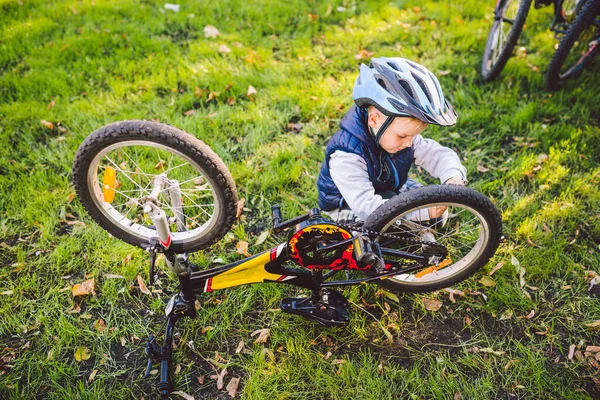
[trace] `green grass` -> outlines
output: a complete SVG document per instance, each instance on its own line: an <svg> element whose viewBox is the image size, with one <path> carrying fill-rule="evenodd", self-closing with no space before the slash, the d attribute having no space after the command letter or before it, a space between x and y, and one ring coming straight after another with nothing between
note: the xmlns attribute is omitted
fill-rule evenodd
<svg viewBox="0 0 600 400"><path fill-rule="evenodd" d="M325 329L301 318L273 311L281 298L295 293L291 288L264 284L225 290L202 297L199 318L180 322L174 362L182 367L176 378L177 389L197 397L228 398L210 377L226 365L230 377L241 377L238 397L283 399L446 398L597 398L600 394L591 377L599 372L585 361L568 361L569 346L600 345L597 333L584 326L600 319L599 300L587 291L586 269L600 272L600 150L598 62L563 90L550 94L544 90L543 75L556 41L548 29L551 9L532 10L521 43L527 55L512 57L500 78L491 84L481 84L477 71L492 15L493 2L378 1L182 2L179 14L163 9L164 3L151 1L0 1L0 205L0 398L153 398L153 380L143 380L145 338L160 327L168 294L176 290L176 279L165 274L161 279L162 294L142 295L136 286L138 273L147 279L147 254L110 237L92 222L77 199L70 201L71 162L78 146L90 132L108 123L128 119L158 119L193 133L211 146L229 166L247 210L230 235L213 248L197 254L195 259L236 261L235 242L248 239L253 254L268 247L252 245L269 224L269 204L280 203L287 218L316 206L315 181L327 142L349 105L360 51L416 59L438 74L444 90L460 116L454 128L429 128L424 134L459 151L473 186L493 199L503 214L507 239L485 269L457 287L480 291L488 295L459 297L452 303L445 292L425 296L401 295L398 303L381 295L373 284L343 290L353 304L349 327ZM96 280L96 296L72 298L70 287L92 275ZM490 289L477 282L500 261L506 265L493 275L496 285ZM441 310L432 314L423 307L422 298L433 296L445 301ZM267 344L253 344L252 331L269 327L272 332ZM512 256L525 268L526 294L522 291ZM91 359L77 363L73 354L79 346L91 349ZM222 33L216 38L204 38L204 26L215 25ZM68 212L80 218L87 226L64 224ZM101 334L92 325L101 317L108 328ZM299 134L288 129L290 121L303 124ZM246 352L234 353L241 339L245 342ZM387 327L394 339L390 345L381 326ZM259 92L251 98L246 95L250 85ZM517 318L536 310L533 319ZM492 348L498 356L476 350ZM53 131L39 121L52 121ZM224 43L232 52L218 52Z"/></svg>

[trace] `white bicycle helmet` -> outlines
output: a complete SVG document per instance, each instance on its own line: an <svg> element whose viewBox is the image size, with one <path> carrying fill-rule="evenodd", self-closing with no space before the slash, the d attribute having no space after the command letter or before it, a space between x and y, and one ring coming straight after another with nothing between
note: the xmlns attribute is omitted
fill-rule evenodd
<svg viewBox="0 0 600 400"><path fill-rule="evenodd" d="M358 107L365 107L372 105L389 117L409 116L431 124L446 126L454 125L458 117L452 107L445 99L437 78L427 69L421 65L403 58L391 58L382 57L372 58L370 66L361 64L360 73L354 85L353 98Z"/></svg>

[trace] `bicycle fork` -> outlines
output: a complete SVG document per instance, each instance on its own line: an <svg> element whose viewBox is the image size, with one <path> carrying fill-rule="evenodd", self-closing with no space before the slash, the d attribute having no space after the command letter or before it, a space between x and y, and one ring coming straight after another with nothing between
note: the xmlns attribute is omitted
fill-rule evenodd
<svg viewBox="0 0 600 400"><path fill-rule="evenodd" d="M186 316L194 318L196 316L195 299L190 278L192 270L188 259L187 254L177 254L171 249L172 241L172 233L170 229L170 221L166 214L155 204L158 192L163 191L166 183L164 179L157 179L153 190L148 198L144 207L144 211L152 220L157 232L157 236L152 238L148 250L150 254L150 264L149 268L150 278L149 285L153 284L155 279L154 272L157 251L164 254L167 267L178 276L181 291L173 296L165 308L165 313L167 318L164 341L162 347L157 344L155 335L150 335L147 342L145 352L148 358L147 367L143 378L149 377L153 363L160 363L160 379L157 385L161 397L167 397L173 388L171 376L173 341L173 333L176 322L181 318ZM185 230L185 223L183 219L181 197L178 182L168 182L168 188L177 222L178 231Z"/></svg>

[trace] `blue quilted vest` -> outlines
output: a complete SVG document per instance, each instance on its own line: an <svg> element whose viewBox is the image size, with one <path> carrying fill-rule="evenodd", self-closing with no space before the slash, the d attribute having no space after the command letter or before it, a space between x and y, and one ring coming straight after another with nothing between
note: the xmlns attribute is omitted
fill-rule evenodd
<svg viewBox="0 0 600 400"><path fill-rule="evenodd" d="M354 105L341 120L340 129L330 140L327 146L323 163L317 180L318 196L318 206L326 212L341 207L343 203L343 198L333 181L330 173L328 161L331 155L338 150L359 155L366 161L369 177L374 186L376 193L392 190L397 192L404 184L408 177L408 173L413 162L413 148L408 148L394 154L389 154L378 146L368 130L364 111Z"/></svg>

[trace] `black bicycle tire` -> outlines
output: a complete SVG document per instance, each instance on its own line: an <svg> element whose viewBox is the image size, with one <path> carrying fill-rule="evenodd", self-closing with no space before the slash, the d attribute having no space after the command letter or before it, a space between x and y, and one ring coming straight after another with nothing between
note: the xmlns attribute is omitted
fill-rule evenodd
<svg viewBox="0 0 600 400"><path fill-rule="evenodd" d="M430 185L405 192L394 197L386 202L369 216L362 227L372 231L381 231L392 219L413 208L441 202L450 202L467 206L479 212L485 220L489 228L490 238L486 244L480 256L469 266L443 281L421 284L412 283L408 284L386 279L378 281L378 285L396 292L404 292L421 293L433 291L448 287L466 279L485 265L494 254L500 242L502 235L502 222L499 212L490 200L482 194L470 188L454 185ZM373 271L368 274L375 275Z"/></svg>
<svg viewBox="0 0 600 400"><path fill-rule="evenodd" d="M490 29L484 50L481 66L481 74L484 82L490 81L496 78L504 68L513 51L519 37L522 32L531 4L532 0L522 0L514 22L513 28L508 37L506 43L501 52L496 63L491 68L487 68L487 63L490 59L487 55L490 51L491 42L493 36L492 31L496 23L496 19ZM503 1L499 6L504 3Z"/></svg>
<svg viewBox="0 0 600 400"><path fill-rule="evenodd" d="M93 195L88 188L88 170L92 161L97 154L108 146L133 139L157 143L171 148L180 152L188 157L200 166L210 182L215 194L215 201L219 203L219 212L213 225L193 241L173 240L170 248L179 253L196 251L210 246L223 237L229 230L235 221L238 199L235 184L229 171L218 155L205 143L192 135L177 128L164 124L151 121L135 120L129 120L110 124L96 130L83 141L76 154L73 164L73 183L79 199L93 220L114 236L130 244L144 248L148 246L148 241L129 233L113 222L102 213L92 198Z"/></svg>
<svg viewBox="0 0 600 400"><path fill-rule="evenodd" d="M575 74L571 74L561 79L560 72L562 67L578 38L585 29L592 24L594 20L600 11L600 0L588 0L579 11L566 33L561 40L557 49L549 63L545 78L547 88L552 91L560 89L567 81L575 76ZM589 54L583 62L582 70L591 59L594 56Z"/></svg>

